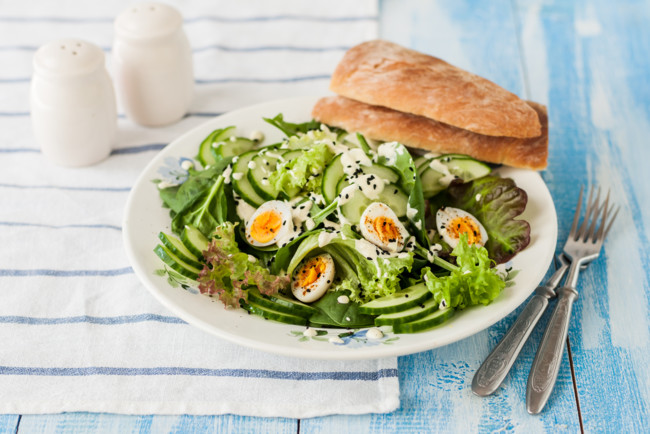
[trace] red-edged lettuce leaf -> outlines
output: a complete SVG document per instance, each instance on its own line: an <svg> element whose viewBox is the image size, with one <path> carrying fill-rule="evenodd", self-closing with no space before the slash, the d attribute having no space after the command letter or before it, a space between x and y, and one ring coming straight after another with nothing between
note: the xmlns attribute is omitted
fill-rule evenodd
<svg viewBox="0 0 650 434"><path fill-rule="evenodd" d="M261 265L256 261L251 261L248 254L241 252L235 240L235 225L227 221L216 228L213 233L207 250L203 252L206 263L198 278L200 292L205 295L218 297L227 307L238 307L240 299L247 299L246 287L251 286L256 286L262 294L269 295L289 286L289 277L285 275L279 276L270 274L267 268Z"/></svg>
<svg viewBox="0 0 650 434"><path fill-rule="evenodd" d="M495 176L486 176L467 183L463 183L457 180L452 183L447 190L436 197L435 210L442 206L449 206L462 209L474 215L484 226L488 234L488 240L485 246L490 256L497 264L506 262L527 246L530 241L530 224L526 221L515 218L524 212L528 199L525 191L517 186L512 179Z"/></svg>

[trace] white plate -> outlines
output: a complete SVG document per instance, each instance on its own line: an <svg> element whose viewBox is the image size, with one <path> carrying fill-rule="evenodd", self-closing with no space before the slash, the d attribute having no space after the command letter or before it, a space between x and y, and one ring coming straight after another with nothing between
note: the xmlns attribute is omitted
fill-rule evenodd
<svg viewBox="0 0 650 434"><path fill-rule="evenodd" d="M471 308L459 313L445 324L433 330L416 334L397 335L388 333L380 340L366 339L364 329L343 338L344 344L329 343L329 338L346 331L330 329L327 335L308 338L302 336L303 327L281 324L248 314L243 309L226 310L221 303L199 294L170 286L165 277L155 273L162 268L162 263L152 251L158 241L157 235L161 230L171 234L168 210L162 208L156 187L150 180L159 178L158 169L166 158L194 157L201 141L214 129L232 125L237 126L239 135L246 136L253 130L261 130L266 136L265 144L272 143L283 137L280 132L263 121L261 117L272 117L281 112L289 122L303 122L310 119L311 110L317 98L304 97L270 102L238 110L215 118L185 134L163 149L143 171L130 193L126 206L123 225L123 234L127 253L134 270L146 287L163 305L188 323L214 335L248 347L289 356L322 359L366 359L410 354L450 344L483 330L508 315L527 298L545 275L553 256L557 237L556 213L550 193L539 174L533 171L505 168L498 170L503 176L512 177L528 194L528 205L522 217L531 224L531 244L513 259L512 267L520 272L515 279L516 284L507 289L490 305Z"/></svg>

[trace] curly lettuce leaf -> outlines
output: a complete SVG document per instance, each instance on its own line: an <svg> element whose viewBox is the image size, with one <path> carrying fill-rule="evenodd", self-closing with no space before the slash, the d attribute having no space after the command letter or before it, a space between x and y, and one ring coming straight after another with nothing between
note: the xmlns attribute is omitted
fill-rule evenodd
<svg viewBox="0 0 650 434"><path fill-rule="evenodd" d="M488 234L488 240L485 246L491 258L498 264L507 262L530 243L530 225L526 220L514 219L524 212L527 202L527 193L522 189L517 187L513 179L494 176L486 176L467 183L454 181L445 192L441 193L435 198L434 213L440 206L449 206L462 209L474 215L484 226Z"/></svg>
<svg viewBox="0 0 650 434"><path fill-rule="evenodd" d="M466 234L462 234L459 243L452 253L456 258L458 268L446 276L437 277L428 267L423 270L423 276L428 289L433 293L435 301L439 303L443 300L447 307L462 309L471 306L480 304L487 305L497 297L505 287L506 283L497 273L496 269L491 267L492 263L485 248L474 245L468 245Z"/></svg>
<svg viewBox="0 0 650 434"><path fill-rule="evenodd" d="M278 191L282 191L291 197L306 186L312 177L319 175L322 173L326 165L334 155L330 150L328 145L324 143L316 143L310 145L310 149L297 158L284 162L277 167L276 171L269 176L269 181ZM313 186L317 186L317 182L313 182Z"/></svg>
<svg viewBox="0 0 650 434"><path fill-rule="evenodd" d="M235 224L227 222L218 226L213 233L208 248L204 253L206 264L200 273L198 279L200 293L210 296L215 296L221 300L226 307L239 307L239 299L247 300L247 286L256 286L262 294L272 294L289 286L289 277L272 275L268 270L256 261L251 261L248 254L240 251L235 239Z"/></svg>

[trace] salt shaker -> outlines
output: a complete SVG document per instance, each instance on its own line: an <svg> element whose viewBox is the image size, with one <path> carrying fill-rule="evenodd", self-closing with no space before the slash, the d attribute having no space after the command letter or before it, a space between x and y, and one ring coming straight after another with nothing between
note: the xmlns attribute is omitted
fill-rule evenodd
<svg viewBox="0 0 650 434"><path fill-rule="evenodd" d="M114 90L105 66L105 56L100 48L86 41L75 39L65 39L49 43L38 49L33 59L34 74L32 78L30 100L33 131L44 155L54 163L65 166L84 166L96 163L104 159L110 154L117 130L117 116Z"/></svg>
<svg viewBox="0 0 650 434"><path fill-rule="evenodd" d="M128 117L137 123L146 126L160 126L175 122L183 117L188 109L193 95L194 83L192 61L190 46L182 25L182 16L177 10L167 5L156 3L138 3L121 13L115 20L115 35L113 47L114 74L119 98Z"/></svg>

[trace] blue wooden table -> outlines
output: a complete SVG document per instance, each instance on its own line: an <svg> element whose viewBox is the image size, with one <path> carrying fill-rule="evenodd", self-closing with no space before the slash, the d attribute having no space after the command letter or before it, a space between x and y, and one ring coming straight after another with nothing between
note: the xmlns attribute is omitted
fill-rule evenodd
<svg viewBox="0 0 650 434"><path fill-rule="evenodd" d="M611 190L622 211L600 258L582 274L563 364L554 391L544 412L537 417L526 414L524 400L527 375L544 328L536 329L500 390L490 398L473 397L469 387L475 370L516 317L519 310L491 328L456 344L399 359L401 408L392 414L328 417L302 420L249 418L229 415L205 417L181 416L133 416L77 413L53 415L0 415L0 432L69 431L152 432L381 432L568 431L647 432L650 422L649 316L650 216L650 177L646 162L650 160L650 31L650 4L638 1L578 0L574 2L509 0L436 2L425 0L383 0L380 5L380 25L382 37L437 56L483 76L520 95L548 105L550 118L550 167L543 173L558 210L560 240L567 236L579 185L595 183Z"/></svg>

